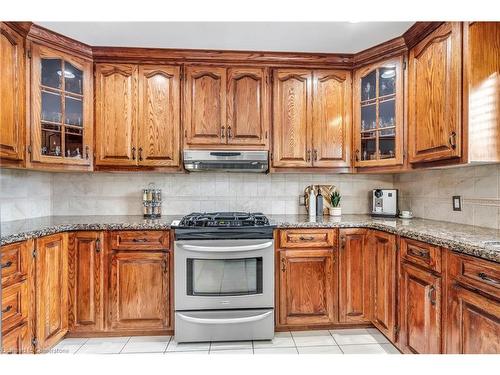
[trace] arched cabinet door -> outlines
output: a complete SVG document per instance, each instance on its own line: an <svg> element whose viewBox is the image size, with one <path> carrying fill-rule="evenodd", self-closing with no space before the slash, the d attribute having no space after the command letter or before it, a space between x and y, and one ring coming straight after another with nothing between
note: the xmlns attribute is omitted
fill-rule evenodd
<svg viewBox="0 0 500 375"><path fill-rule="evenodd" d="M186 77L185 83L184 110L184 142L188 147L194 145L217 145L226 142L226 69L219 67L211 67L189 66L185 69Z"/></svg>
<svg viewBox="0 0 500 375"><path fill-rule="evenodd" d="M312 153L313 165L316 167L350 167L351 129L352 106L351 97L351 74L349 71L331 70L318 70L313 72L313 105L312 138L313 148Z"/></svg>
<svg viewBox="0 0 500 375"><path fill-rule="evenodd" d="M233 68L228 70L227 122L227 144L233 144L251 146L266 146L268 143L269 120L268 97L268 93L266 81L266 70L261 68Z"/></svg>
<svg viewBox="0 0 500 375"><path fill-rule="evenodd" d="M308 167L312 165L312 144L310 127L312 122L312 71L300 69L276 69L273 74L273 160L272 162L274 167Z"/></svg>
<svg viewBox="0 0 500 375"><path fill-rule="evenodd" d="M461 115L462 37L461 23L457 22L451 22L442 25L411 49L409 55L409 105L408 126L409 162L414 163L460 158L462 147Z"/></svg>
<svg viewBox="0 0 500 375"><path fill-rule="evenodd" d="M162 166L169 167L179 166L180 156L179 136L180 130L180 66L162 66L139 66L139 118L137 135L138 141L138 164L147 166L158 167Z"/></svg>
<svg viewBox="0 0 500 375"><path fill-rule="evenodd" d="M24 158L24 78L24 57L23 38L4 24L0 23L0 118L0 160L9 159L7 160L22 161Z"/></svg>
<svg viewBox="0 0 500 375"><path fill-rule="evenodd" d="M360 68L354 72L353 99L353 126L354 140L353 145L354 167L371 167L403 165L404 107L403 55Z"/></svg>
<svg viewBox="0 0 500 375"><path fill-rule="evenodd" d="M96 71L96 165L137 165L136 129L137 117L137 91L138 69L136 65L122 64L96 64Z"/></svg>

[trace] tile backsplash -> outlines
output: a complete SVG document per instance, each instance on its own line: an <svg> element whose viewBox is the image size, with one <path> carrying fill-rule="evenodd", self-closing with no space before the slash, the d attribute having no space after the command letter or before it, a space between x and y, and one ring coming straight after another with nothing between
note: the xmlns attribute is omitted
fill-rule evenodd
<svg viewBox="0 0 500 375"><path fill-rule="evenodd" d="M152 181L163 190L163 214L183 214L193 211L217 211L226 210L261 211L267 214L288 214L305 213L305 208L299 205L298 198L306 186L313 184L332 184L337 186L343 195L342 207L344 213L368 213L370 206L370 191L375 188L397 188L400 192L400 209L411 209L417 217L477 225L500 229L500 165L486 165L421 171L395 175L355 175L339 174L335 175L291 174L230 174L224 173L204 174L116 173L54 173L1 169L0 220L5 221L51 215L66 215L141 214L141 190ZM462 195L462 212L452 211L452 195Z"/></svg>
<svg viewBox="0 0 500 375"><path fill-rule="evenodd" d="M400 209L411 209L415 216L430 219L448 221L500 229L500 165L471 166L438 170L430 170L394 175L394 186L399 189ZM456 195L462 196L462 211L453 211L452 198Z"/></svg>

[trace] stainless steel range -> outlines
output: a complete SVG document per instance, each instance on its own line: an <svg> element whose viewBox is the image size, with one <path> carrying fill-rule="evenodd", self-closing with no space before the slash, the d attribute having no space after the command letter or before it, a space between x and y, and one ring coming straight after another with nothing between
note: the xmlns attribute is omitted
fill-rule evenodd
<svg viewBox="0 0 500 375"><path fill-rule="evenodd" d="M221 341L263 339L271 339L274 335L274 255L273 228L264 214L255 214L235 212L223 213L193 213L184 217L175 228L174 262L175 288L175 338L176 342Z"/></svg>

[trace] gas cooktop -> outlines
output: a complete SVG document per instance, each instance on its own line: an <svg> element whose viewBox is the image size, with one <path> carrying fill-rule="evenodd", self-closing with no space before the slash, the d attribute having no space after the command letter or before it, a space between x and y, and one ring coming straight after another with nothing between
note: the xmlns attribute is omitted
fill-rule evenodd
<svg viewBox="0 0 500 375"><path fill-rule="evenodd" d="M213 213L192 213L183 217L180 221L178 225L174 226L176 239L247 239L272 238L273 227L265 215L261 213L229 212L215 212Z"/></svg>
<svg viewBox="0 0 500 375"><path fill-rule="evenodd" d="M261 213L230 212L229 212L217 212L213 213L192 213L183 217L179 224L179 227L191 228L198 227L248 227L265 226L269 225L269 221L265 215Z"/></svg>

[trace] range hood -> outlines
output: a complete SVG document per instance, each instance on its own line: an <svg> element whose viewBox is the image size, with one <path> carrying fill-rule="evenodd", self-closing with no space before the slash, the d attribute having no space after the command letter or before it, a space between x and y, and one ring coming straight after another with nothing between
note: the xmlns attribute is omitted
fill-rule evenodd
<svg viewBox="0 0 500 375"><path fill-rule="evenodd" d="M184 166L186 170L191 172L204 171L233 172L258 172L263 173L268 171L268 151L262 151L214 150L184 150Z"/></svg>

